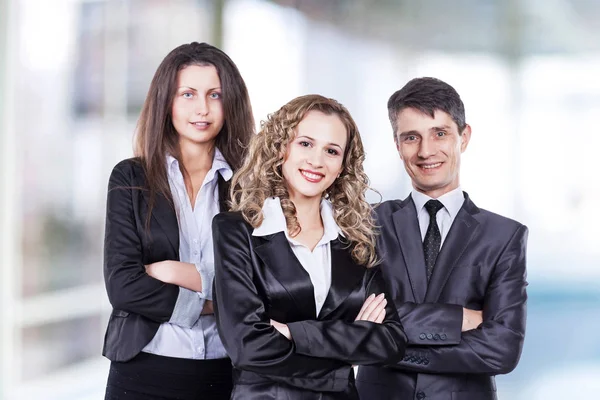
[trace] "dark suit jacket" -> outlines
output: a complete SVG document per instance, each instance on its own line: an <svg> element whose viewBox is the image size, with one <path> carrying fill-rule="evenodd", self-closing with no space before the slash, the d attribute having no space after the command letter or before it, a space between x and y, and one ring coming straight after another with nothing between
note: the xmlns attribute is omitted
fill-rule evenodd
<svg viewBox="0 0 600 400"><path fill-rule="evenodd" d="M403 358L406 337L390 301L385 321L381 324L354 320L368 295L384 291L382 278L376 268L367 269L356 264L339 238L331 242L331 287L320 313L316 315L313 287L308 274L295 256L283 232L263 237L252 236L253 229L239 213L221 213L213 219L213 233L215 249L215 276L214 303L218 329L223 343L234 364L234 387L232 399L357 399L351 364L395 363ZM270 318L289 325L293 341L288 340L270 325Z"/></svg>
<svg viewBox="0 0 600 400"><path fill-rule="evenodd" d="M404 360L390 368L360 367L357 384L362 400L402 400L407 399L448 400L486 400L497 399L494 375L508 373L515 368L520 358L525 332L526 308L526 252L527 228L517 222L478 208L465 193L465 200L442 246L429 283L426 278L426 270L416 210L411 197L403 201L387 201L376 209L378 224L382 226L377 248L383 260L382 272L410 342ZM484 323L474 330L461 334L462 307L483 311Z"/></svg>
<svg viewBox="0 0 600 400"><path fill-rule="evenodd" d="M122 161L114 167L109 180L107 202L104 253L104 277L108 296L113 309L109 321L104 342L103 355L113 361L128 361L137 355L154 337L161 323L169 322L179 294L179 286L162 282L146 274L144 265L165 260L179 260L179 231L177 218L170 200L161 195L156 197L148 232L146 228L146 219L148 211L148 192L145 188L145 174L139 159L135 158ZM225 210L228 188L228 184L219 176L219 195L220 209Z"/></svg>

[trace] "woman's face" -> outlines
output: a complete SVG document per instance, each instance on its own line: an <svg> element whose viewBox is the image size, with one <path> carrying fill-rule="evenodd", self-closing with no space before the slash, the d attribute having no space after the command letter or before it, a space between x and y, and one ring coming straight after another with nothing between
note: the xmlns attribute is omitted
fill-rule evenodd
<svg viewBox="0 0 600 400"><path fill-rule="evenodd" d="M324 192L328 189L343 170L343 163L348 134L345 126L340 118L335 114L328 115L318 111L310 111L298 125L294 139L289 144L287 148L284 162L282 166L282 172L292 201L320 198Z"/></svg>
<svg viewBox="0 0 600 400"><path fill-rule="evenodd" d="M171 112L173 125L179 136L180 144L212 144L223 126L224 120L221 85L216 68L211 65L204 66L192 65L178 71L177 88Z"/></svg>

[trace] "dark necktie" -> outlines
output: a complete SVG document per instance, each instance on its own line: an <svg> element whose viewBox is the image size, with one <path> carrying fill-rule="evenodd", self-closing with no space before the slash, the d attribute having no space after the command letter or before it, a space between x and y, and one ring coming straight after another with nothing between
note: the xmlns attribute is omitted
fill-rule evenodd
<svg viewBox="0 0 600 400"><path fill-rule="evenodd" d="M443 204L437 200L430 200L424 205L429 215L430 219L424 240L423 245L426 267L427 279L429 282L441 245L441 234L437 224L436 215L439 210L443 208Z"/></svg>

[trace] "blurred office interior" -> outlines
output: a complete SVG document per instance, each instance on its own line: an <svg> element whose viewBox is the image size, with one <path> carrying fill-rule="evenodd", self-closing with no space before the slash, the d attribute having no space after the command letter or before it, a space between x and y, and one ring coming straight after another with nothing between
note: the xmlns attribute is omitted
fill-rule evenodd
<svg viewBox="0 0 600 400"><path fill-rule="evenodd" d="M248 85L257 123L296 95L318 93L335 98L347 106L359 125L367 151L366 168L373 186L387 199L406 197L411 186L395 150L386 110L387 97L414 76L436 76L453 85L462 96L473 135L462 164L462 186L479 206L524 222L530 228L528 260L529 276L528 332L521 361L515 372L497 379L500 400L546 400L595 397L589 393L600 393L600 345L595 336L600 329L600 223L600 179L596 168L600 136L595 130L600 109L600 2L593 0L21 0L0 0L0 399L92 400L102 398L109 362L101 357L102 340L110 308L102 279L102 254L107 178L117 161L130 157L136 120L154 71L167 52L184 42L205 41L223 48L237 64Z"/></svg>

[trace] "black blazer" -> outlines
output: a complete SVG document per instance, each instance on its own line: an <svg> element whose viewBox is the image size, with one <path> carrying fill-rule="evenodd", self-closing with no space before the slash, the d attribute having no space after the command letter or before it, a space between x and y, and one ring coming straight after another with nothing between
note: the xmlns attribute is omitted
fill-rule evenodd
<svg viewBox="0 0 600 400"><path fill-rule="evenodd" d="M465 200L442 246L428 284L416 209L411 197L403 201L387 201L376 210L378 224L383 227L378 242L378 250L383 259L381 269L410 342L404 359L392 368L360 367L357 383L361 398L367 400L402 400L406 399L449 400L491 400L497 398L494 375L508 373L516 367L520 357L525 333L526 311L526 245L528 229L520 223L478 208L465 193ZM476 329L461 334L462 308L483 310L484 323Z"/></svg>
<svg viewBox="0 0 600 400"><path fill-rule="evenodd" d="M107 201L104 252L104 276L107 293L113 309L109 321L104 342L103 355L113 361L127 361L133 358L152 340L161 324L170 320L179 292L179 286L162 282L146 274L144 266L150 263L167 260L179 260L179 230L177 218L171 201L161 195L157 195L151 217L149 231L146 230L146 219L148 211L148 193L145 188L145 174L139 158L123 160L114 167L109 180ZM228 185L219 174L219 201L221 211L225 210L228 193Z"/></svg>
<svg viewBox="0 0 600 400"><path fill-rule="evenodd" d="M234 364L234 385L232 399L358 399L350 364L395 363L403 357L406 338L391 302L386 309L388 315L382 324L354 320L368 294L384 292L383 282L377 268L367 269L356 264L339 238L331 242L331 287L320 313L316 315L313 287L308 274L295 256L283 232L263 237L252 237L253 229L239 213L220 213L213 220L213 234L215 250L215 277L214 302L217 325L222 341ZM288 324L294 341L289 341L269 324L271 319Z"/></svg>

